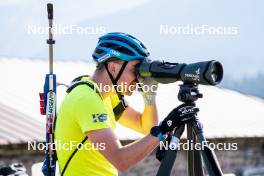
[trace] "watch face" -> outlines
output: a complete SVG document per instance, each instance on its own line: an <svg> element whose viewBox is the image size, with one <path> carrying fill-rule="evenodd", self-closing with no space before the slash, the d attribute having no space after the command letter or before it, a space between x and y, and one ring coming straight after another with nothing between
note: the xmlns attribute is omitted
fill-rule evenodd
<svg viewBox="0 0 264 176"><path fill-rule="evenodd" d="M151 133L153 136L157 136L160 132L157 126L155 126L151 128Z"/></svg>

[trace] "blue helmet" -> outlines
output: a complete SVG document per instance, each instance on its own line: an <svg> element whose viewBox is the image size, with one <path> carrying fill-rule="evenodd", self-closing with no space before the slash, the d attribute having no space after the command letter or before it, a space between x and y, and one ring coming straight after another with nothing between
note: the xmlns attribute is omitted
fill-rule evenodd
<svg viewBox="0 0 264 176"><path fill-rule="evenodd" d="M111 32L113 33L108 33L100 37L97 45L92 56L95 62L99 63L103 63L107 61L110 58L114 58L126 61L137 60L135 59L143 60L149 56L149 52L142 42L137 39L134 37L128 34L119 32Z"/></svg>

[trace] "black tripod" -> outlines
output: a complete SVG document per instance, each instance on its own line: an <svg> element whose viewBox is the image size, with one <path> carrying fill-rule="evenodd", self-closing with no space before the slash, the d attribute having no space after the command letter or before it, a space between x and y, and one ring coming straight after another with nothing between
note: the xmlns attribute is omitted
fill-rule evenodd
<svg viewBox="0 0 264 176"><path fill-rule="evenodd" d="M203 176L204 174L202 164L202 158L207 169L209 176L222 176L223 174L221 170L220 166L214 153L214 151L209 148L203 133L203 127L201 123L197 117L195 117L195 120L187 124L187 142L192 141L194 146L198 142L202 148L201 150L192 149L192 150L188 149L188 176ZM174 130L169 136L170 140L169 141L169 149L165 153L161 152L163 156L162 157L161 164L157 174L157 176L169 176L170 174L177 155L177 148L179 144L181 136L184 130L185 126L186 125L182 125ZM178 98L181 102L188 103L194 103L198 98L202 98L202 94L199 93L197 85L193 84L183 83L185 84L180 85L180 89L178 94Z"/></svg>

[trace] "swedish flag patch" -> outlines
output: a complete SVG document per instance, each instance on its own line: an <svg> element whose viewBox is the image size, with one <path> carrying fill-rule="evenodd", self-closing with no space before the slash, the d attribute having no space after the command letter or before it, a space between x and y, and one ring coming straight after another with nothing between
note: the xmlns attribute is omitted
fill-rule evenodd
<svg viewBox="0 0 264 176"><path fill-rule="evenodd" d="M91 115L93 116L93 122L105 122L107 119L107 114L95 114Z"/></svg>

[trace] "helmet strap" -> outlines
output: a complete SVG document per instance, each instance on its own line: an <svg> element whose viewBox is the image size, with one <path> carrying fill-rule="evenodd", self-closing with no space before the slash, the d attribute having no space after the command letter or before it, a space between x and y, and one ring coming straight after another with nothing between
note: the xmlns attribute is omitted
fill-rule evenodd
<svg viewBox="0 0 264 176"><path fill-rule="evenodd" d="M112 74L110 72L108 68L108 66L107 62L104 64L107 72L111 80L113 85L115 85L114 87L117 94L120 100L124 99L123 98L123 95L118 91L116 87L117 87L118 80L119 80L125 68L128 63L128 61L125 61L119 71L115 79Z"/></svg>
<svg viewBox="0 0 264 176"><path fill-rule="evenodd" d="M129 61L125 61L122 66L120 70L119 71L119 72L115 79L112 74L110 72L108 68L108 67L107 63L104 64L108 74L111 80L113 85L115 85L114 88L117 94L120 101L118 105L113 109L116 119L117 122L120 117L123 111L126 109L127 105L126 101L124 99L124 95L121 94L117 89L117 83L121 76L128 62Z"/></svg>

